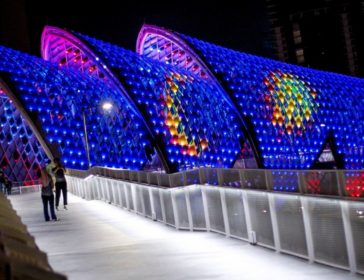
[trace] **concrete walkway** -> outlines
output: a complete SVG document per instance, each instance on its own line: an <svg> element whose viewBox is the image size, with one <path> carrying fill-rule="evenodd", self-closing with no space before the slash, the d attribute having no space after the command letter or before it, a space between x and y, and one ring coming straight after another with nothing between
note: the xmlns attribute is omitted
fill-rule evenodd
<svg viewBox="0 0 364 280"><path fill-rule="evenodd" d="M268 279L323 280L364 279L358 275L352 275L348 272L317 264L310 264L305 260L281 254L234 239L230 239L216 233L179 231L161 224L100 201L86 201L70 194L70 201L69 210L62 210L57 213L61 221L44 223L41 202L39 193L10 196L12 204L27 226L30 233L34 236L39 247L48 254L50 263L55 271L65 274L71 279L120 279L137 280L146 279L177 280L181 279L196 280L212 279L216 280L225 279L229 280L238 279Z"/></svg>

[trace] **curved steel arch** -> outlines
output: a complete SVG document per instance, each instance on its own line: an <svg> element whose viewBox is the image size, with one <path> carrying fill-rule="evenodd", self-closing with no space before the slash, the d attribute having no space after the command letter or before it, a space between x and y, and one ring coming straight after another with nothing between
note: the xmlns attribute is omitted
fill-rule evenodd
<svg viewBox="0 0 364 280"><path fill-rule="evenodd" d="M65 65L75 69L90 73L90 69L92 69L91 74L96 73L98 77L118 91L128 101L131 106L133 111L142 119L145 126L148 129L149 137L156 150L165 170L169 173L171 169L165 156L154 137L151 129L147 123L144 117L139 110L132 99L127 92L124 87L112 72L94 52L90 49L86 43L78 38L74 34L59 28L50 26L46 26L43 30L41 42L41 51L42 57L46 60L58 63L61 67ZM63 61L62 53L66 53L71 48L71 52L79 52L74 55L69 62L66 57L66 61ZM86 63L91 66L82 66L82 62L84 58L87 58ZM81 69L77 63L81 62Z"/></svg>
<svg viewBox="0 0 364 280"><path fill-rule="evenodd" d="M61 67L65 65L75 69L94 74L95 73L99 78L104 80L121 93L123 97L127 99L132 106L132 108L136 114L141 115L135 104L119 81L109 69L87 45L71 33L57 27L49 26L45 26L42 33L41 42L41 55L45 60L57 63ZM69 61L67 61L63 64L60 60L62 60L62 54L68 51L67 43L76 49L70 50L73 52L78 51L79 53ZM77 69L77 62L81 63L83 69ZM84 63L82 56L88 60Z"/></svg>
<svg viewBox="0 0 364 280"><path fill-rule="evenodd" d="M116 90L83 73L69 69L65 71L52 63L0 46L0 70L9 81L8 85L14 87L13 91L33 120L39 127L40 132L44 134L43 136L58 153L62 157L66 167L85 169L87 161L85 153L85 141L82 126L82 115L79 111L83 108L90 108L86 116L90 136L89 140L92 163L94 165L133 169L142 169L148 160L146 151L151 145L147 129L144 125L141 117L133 112L127 100L123 99ZM108 114L104 114L96 105L107 98L112 99L117 108Z"/></svg>
<svg viewBox="0 0 364 280"><path fill-rule="evenodd" d="M220 88L206 79L202 79L193 73L186 70L168 65L98 39L81 34L75 34L86 41L91 48L110 65L113 71L140 109L149 125L153 130L154 136L165 155L173 171L202 166L223 167L228 168L232 166L241 148L241 141L244 134L240 119L233 105L224 95Z"/></svg>
<svg viewBox="0 0 364 280"><path fill-rule="evenodd" d="M169 34L172 39L176 36L178 42L183 41L190 49L194 50L217 76L225 88L227 93L236 101L236 106L242 114L254 124L253 129L257 136L262 161L267 168L312 168L315 158L318 157L326 138L330 135L337 147L336 163L348 169L364 168L364 125L362 121L364 116L363 104L364 88L364 80L358 78L301 67L235 51L190 37L182 34L174 33L158 28L150 28L151 32L155 32L165 38ZM147 41L148 31L146 27L138 39L138 50L145 51L141 46ZM292 110L299 110L298 114L292 114ZM341 164L341 156L345 164Z"/></svg>
<svg viewBox="0 0 364 280"><path fill-rule="evenodd" d="M0 87L3 88L5 93L12 102L16 109L20 112L21 116L25 119L27 123L36 137L38 141L41 145L44 151L49 159L53 159L56 156L58 156L52 149L49 144L45 139L41 131L34 121L32 119L25 108L24 107L19 99L18 99L9 86L10 82L5 82L0 76Z"/></svg>
<svg viewBox="0 0 364 280"><path fill-rule="evenodd" d="M248 119L244 118L236 108L232 100L218 80L198 54L194 51L184 39L174 32L161 27L147 24L144 24L139 32L136 44L136 51L140 54L161 61L166 62L165 58L171 55L178 55L182 52L183 58L178 60L180 62L174 65L181 67L198 75L202 78L210 81L222 91L226 95L222 97L231 104L241 121L243 130L248 141L251 147L258 167L261 168L263 167L261 155L258 148L257 138L250 122ZM172 49L164 55L166 56L160 55L160 50L157 51L157 57L152 53L155 49L148 52L148 48L154 48L153 46L158 43L158 39L148 38L149 36L160 37L166 40L166 44L171 44L168 48ZM173 43L177 47L173 49ZM197 66L194 71L194 65L198 65ZM165 46L156 46L158 48ZM153 42L147 42L149 40ZM173 65L173 58L172 63Z"/></svg>
<svg viewBox="0 0 364 280"><path fill-rule="evenodd" d="M21 102L13 92L11 83L6 78L6 74L0 72L0 101L1 122L0 153L0 169L3 170L9 180L15 184L20 184L25 185L32 184L36 184L40 178L41 169L48 159L52 159L54 155L51 148L45 138L37 124L32 119L28 112Z"/></svg>
<svg viewBox="0 0 364 280"><path fill-rule="evenodd" d="M204 79L211 79L216 83L214 76L205 64L199 57L184 41L173 32L163 28L151 25L144 24L139 32L136 45L136 52L154 59L161 60L166 63L178 66L190 71ZM160 37L165 39L168 46L163 45L153 44L153 42L147 42L149 36L151 35ZM158 48L158 58L155 57L154 47ZM173 61L173 56L178 56L178 64ZM150 53L144 48L151 48ZM165 55L159 54L165 52ZM147 51L149 55L146 54ZM171 63L168 62L169 59Z"/></svg>

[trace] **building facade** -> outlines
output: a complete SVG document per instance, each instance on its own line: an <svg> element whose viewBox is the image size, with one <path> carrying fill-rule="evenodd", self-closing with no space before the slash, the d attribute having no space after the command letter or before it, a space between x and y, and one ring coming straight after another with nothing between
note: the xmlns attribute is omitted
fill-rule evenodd
<svg viewBox="0 0 364 280"><path fill-rule="evenodd" d="M364 77L364 60L363 41L361 31L363 25L364 7L364 1L360 0L333 0L299 1L285 2L277 0L266 0L266 9L270 27L270 38L275 56L279 60L304 66L319 69L356 76Z"/></svg>

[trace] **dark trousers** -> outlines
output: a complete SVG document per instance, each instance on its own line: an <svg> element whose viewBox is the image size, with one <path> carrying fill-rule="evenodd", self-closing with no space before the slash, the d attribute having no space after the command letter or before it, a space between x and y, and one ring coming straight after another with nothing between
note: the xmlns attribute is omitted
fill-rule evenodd
<svg viewBox="0 0 364 280"><path fill-rule="evenodd" d="M67 182L57 182L55 183L56 191L56 207L60 206L59 205L61 191L62 191L63 199L63 204L66 205L67 205Z"/></svg>
<svg viewBox="0 0 364 280"><path fill-rule="evenodd" d="M7 195L11 195L11 187L6 187Z"/></svg>
<svg viewBox="0 0 364 280"><path fill-rule="evenodd" d="M54 196L53 194L50 196L46 196L42 195L43 207L45 220L48 221L50 220L48 209L48 205L49 205L51 216L53 220L57 219L55 212L54 203Z"/></svg>

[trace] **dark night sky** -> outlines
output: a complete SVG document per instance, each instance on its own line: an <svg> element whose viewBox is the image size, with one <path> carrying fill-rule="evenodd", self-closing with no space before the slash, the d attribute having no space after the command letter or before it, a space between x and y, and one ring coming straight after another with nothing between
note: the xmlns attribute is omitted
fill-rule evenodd
<svg viewBox="0 0 364 280"><path fill-rule="evenodd" d="M218 4L212 4L212 1L171 1L167 2L155 1L117 1L99 0L97 4L86 4L71 0L59 1L43 1L25 0L31 50L32 54L39 55L39 46L41 32L44 25L48 24L87 34L94 37L134 50L138 32L143 23L154 24L182 33L234 49L260 55L266 55L264 43L264 31L266 27L264 20L264 0L247 1L243 0L238 6L230 1L222 1ZM55 4L59 7L54 8Z"/></svg>

